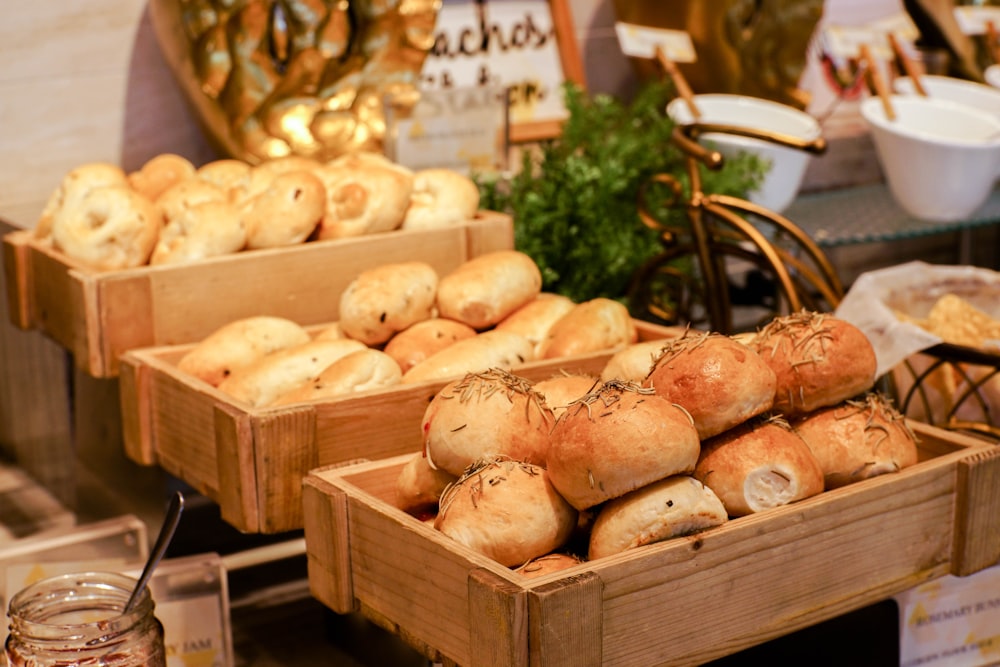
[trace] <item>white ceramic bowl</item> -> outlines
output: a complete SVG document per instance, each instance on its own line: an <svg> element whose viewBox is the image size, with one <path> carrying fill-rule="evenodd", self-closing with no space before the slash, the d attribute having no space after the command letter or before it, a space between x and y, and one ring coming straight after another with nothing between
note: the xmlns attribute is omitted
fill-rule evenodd
<svg viewBox="0 0 1000 667"><path fill-rule="evenodd" d="M994 64L987 67L984 71L984 78L987 84L988 84L992 87L1000 89L1000 64Z"/></svg>
<svg viewBox="0 0 1000 667"><path fill-rule="evenodd" d="M785 134L809 141L819 138L821 132L819 124L811 115L787 105L754 97L726 94L700 94L693 97L701 114L699 122L730 125L743 128L763 130ZM804 151L757 139L709 132L702 137L724 156L731 157L741 152L755 153L770 162L770 168L759 189L749 194L750 201L780 214L789 206L796 196L812 156ZM694 119L685 100L677 97L668 104L667 113L677 124L690 124Z"/></svg>
<svg viewBox="0 0 1000 667"><path fill-rule="evenodd" d="M893 95L889 98L897 118L888 120L880 97L869 97L861 103L860 112L870 131L883 172L894 200L911 215L925 220L952 221L964 219L977 210L990 195L1000 171L1000 118L965 105L929 97Z"/></svg>
<svg viewBox="0 0 1000 667"><path fill-rule="evenodd" d="M1000 90L983 84L945 76L922 76L920 80L929 97L948 100L968 105L1000 116ZM893 88L896 93L907 95L917 95L913 81L908 77L898 77L893 82Z"/></svg>

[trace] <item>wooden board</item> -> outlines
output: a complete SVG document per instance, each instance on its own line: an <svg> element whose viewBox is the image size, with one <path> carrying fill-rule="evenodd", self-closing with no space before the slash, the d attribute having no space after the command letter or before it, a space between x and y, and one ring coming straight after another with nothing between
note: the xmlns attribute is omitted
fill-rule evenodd
<svg viewBox="0 0 1000 667"><path fill-rule="evenodd" d="M407 456L311 471L305 481L303 497L310 586L314 595L337 614L358 610L399 633L430 658L472 667L496 664L552 666L698 665L873 603L944 574L970 574L1000 559L998 499L980 483L999 474L1000 450L984 441L920 424L912 424L921 441L921 462L898 473L867 480L790 505L734 520L705 532L631 550L530 580L453 541L393 506L394 483Z"/></svg>
<svg viewBox="0 0 1000 667"><path fill-rule="evenodd" d="M272 408L251 408L178 369L177 362L193 344L127 351L121 358L120 395L125 453L130 460L143 465L157 465L219 504L223 519L242 531L269 534L302 528L301 481L312 468L363 460L378 460L421 449L420 423L427 404L448 381L428 381L320 401ZM548 378L561 371L599 374L614 351L609 351L531 362L513 369L517 374L535 381ZM664 338L674 333L667 327L636 321L640 341Z"/></svg>
<svg viewBox="0 0 1000 667"><path fill-rule="evenodd" d="M103 272L89 270L34 239L31 231L17 230L3 236L9 315L12 322L23 329L37 329L67 349L80 369L97 378L116 377L121 354L127 350L197 341L227 322L257 313L283 316L305 325L336 320L340 293L357 273L382 264L420 259L429 263L443 274L473 255L513 247L513 223L509 215L484 211L468 223L446 229L390 232L347 239L306 243L286 248L249 251L188 264Z"/></svg>

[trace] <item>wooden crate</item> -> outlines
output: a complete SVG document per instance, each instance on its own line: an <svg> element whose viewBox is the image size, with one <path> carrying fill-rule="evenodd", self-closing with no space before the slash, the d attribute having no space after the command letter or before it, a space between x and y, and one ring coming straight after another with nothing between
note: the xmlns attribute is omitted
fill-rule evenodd
<svg viewBox="0 0 1000 667"><path fill-rule="evenodd" d="M314 596L336 613L359 612L396 633L433 660L470 667L497 665L523 666L697 665L862 607L944 574L967 575L997 562L1000 552L999 449L981 440L919 424L913 425L921 441L921 462L901 472L864 481L790 505L735 520L702 533L628 551L530 580L463 546L393 506L394 483L407 457L313 470L306 478L303 496L309 581Z"/></svg>
<svg viewBox="0 0 1000 667"><path fill-rule="evenodd" d="M244 532L273 533L302 528L301 484L308 471L321 466L358 460L378 460L421 449L420 422L428 403L447 381L428 381L316 402L270 408L249 408L210 385L176 369L178 361L194 344L128 351L122 355L119 381L124 445L128 458L143 465L158 465L219 504L223 519ZM612 351L527 363L513 371L532 380L546 379L561 370L600 374ZM664 338L671 333L667 327L636 321L640 341Z"/></svg>
<svg viewBox="0 0 1000 667"><path fill-rule="evenodd" d="M286 317L305 325L336 320L339 295L358 272L383 264L417 259L426 261L443 274L475 255L513 247L513 224L509 215L485 211L466 224L440 230L396 231L353 238L305 243L291 247L249 251L177 266L146 266L128 270L101 272L87 269L35 240L30 230L19 230L3 235L3 247L10 320L21 329L38 329L71 352L78 367L96 378L116 377L121 353L131 349L180 344L200 340L223 324L245 316L264 314Z"/></svg>

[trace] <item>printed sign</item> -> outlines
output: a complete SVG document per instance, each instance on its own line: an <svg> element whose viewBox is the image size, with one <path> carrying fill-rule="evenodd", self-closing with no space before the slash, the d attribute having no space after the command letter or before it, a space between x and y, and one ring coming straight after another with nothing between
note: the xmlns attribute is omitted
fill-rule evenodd
<svg viewBox="0 0 1000 667"><path fill-rule="evenodd" d="M676 63L691 63L697 60L694 44L689 34L685 31L647 27L623 22L616 22L615 28L621 49L624 55L641 58L655 58L655 50L657 46L661 47L666 56Z"/></svg>

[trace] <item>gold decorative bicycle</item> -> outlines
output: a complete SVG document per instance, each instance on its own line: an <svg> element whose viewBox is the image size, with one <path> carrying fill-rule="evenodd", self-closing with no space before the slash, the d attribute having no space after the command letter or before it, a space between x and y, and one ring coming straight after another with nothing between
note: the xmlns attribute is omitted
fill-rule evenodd
<svg viewBox="0 0 1000 667"><path fill-rule="evenodd" d="M639 216L645 225L659 232L663 250L638 269L628 292L638 316L673 324L686 323L729 334L751 329L777 315L801 310L832 311L843 297L843 287L834 267L818 245L788 218L746 200L731 196L703 192L700 168L721 169L724 163L723 155L698 143L704 134L723 133L757 139L816 154L826 151L825 139L806 140L780 133L697 121L674 127L671 140L684 153L689 187L686 196L683 182L671 174L657 174L639 192ZM753 276L762 286L759 303L747 304L752 319L744 323L734 320L734 297L739 291L738 276ZM652 197L666 191L657 208L684 207L687 226L671 225L655 218Z"/></svg>

